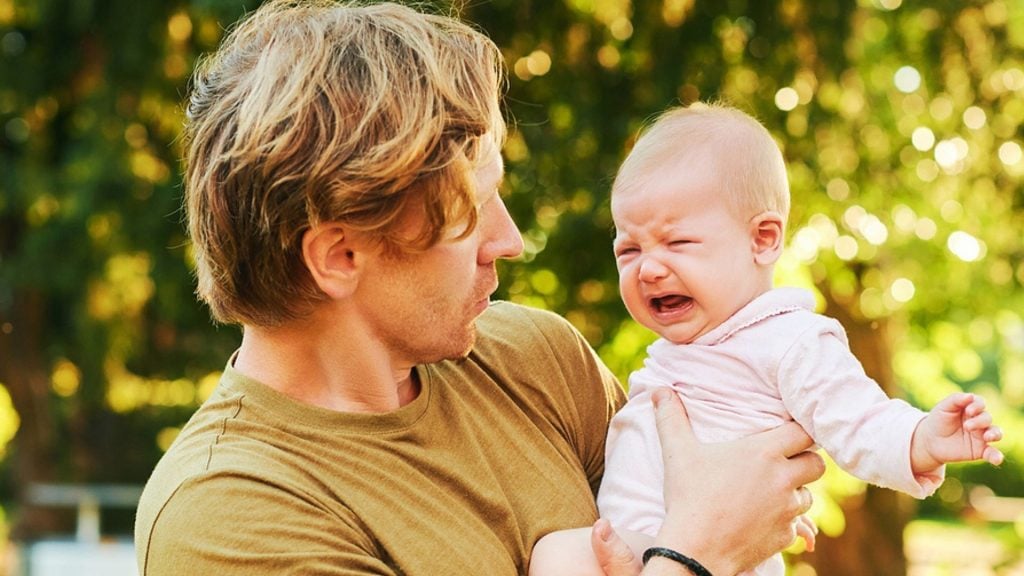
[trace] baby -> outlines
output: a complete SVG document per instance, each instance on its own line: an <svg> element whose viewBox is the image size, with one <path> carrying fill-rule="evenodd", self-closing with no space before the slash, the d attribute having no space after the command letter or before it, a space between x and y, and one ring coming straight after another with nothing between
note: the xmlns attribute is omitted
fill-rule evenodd
<svg viewBox="0 0 1024 576"><path fill-rule="evenodd" d="M662 464L651 399L654 390L673 387L684 401L695 434L701 442L723 442L796 420L843 469L866 481L923 498L932 494L944 479L944 463L982 459L998 466L1004 455L989 444L1003 437L980 397L963 393L949 395L926 414L901 400L887 398L849 350L844 328L835 320L813 313L814 297L798 288L772 288L773 268L781 253L790 200L786 171L780 150L764 127L745 113L723 105L699 105L666 112L642 135L620 169L612 188L611 207L616 230L614 246L622 299L633 318L661 337L649 347L644 366L629 377L629 402L612 420L607 440L606 469L597 500L599 511L641 556L663 521ZM602 574L590 550L590 529L551 533L535 546L530 575ZM785 574L779 553L749 573L764 576ZM803 518L795 527L812 548L815 528Z"/></svg>

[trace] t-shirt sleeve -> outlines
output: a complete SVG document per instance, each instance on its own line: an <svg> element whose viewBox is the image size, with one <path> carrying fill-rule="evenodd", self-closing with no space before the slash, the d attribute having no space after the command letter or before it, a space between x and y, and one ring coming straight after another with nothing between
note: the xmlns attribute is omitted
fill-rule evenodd
<svg viewBox="0 0 1024 576"><path fill-rule="evenodd" d="M555 314L536 311L530 317L540 331L551 350L551 357L555 359L562 376L554 381L560 383L563 390L551 396L555 412L552 417L560 420L563 433L576 450L595 496L604 471L605 442L610 421L625 402L625 395L621 385L581 334L567 321Z"/></svg>
<svg viewBox="0 0 1024 576"><path fill-rule="evenodd" d="M778 381L785 407L841 468L863 480L882 487L899 490L918 498L929 496L942 482L944 469L925 475L913 475L910 461L910 443L916 427L925 414L902 400L888 398L878 384L866 375L861 364L849 350L843 330L837 323L828 322L803 332L779 363Z"/></svg>
<svg viewBox="0 0 1024 576"><path fill-rule="evenodd" d="M282 574L301 574L313 576L390 576L394 574L379 558L381 553L362 530L354 517L339 518L338 514L318 505L314 498L301 494L286 486L276 485L241 474L220 472L196 476L183 482L157 512L145 541L136 543L141 547L139 558L141 576L168 576L184 574L209 574L219 576L243 576ZM323 526L332 526L329 532Z"/></svg>

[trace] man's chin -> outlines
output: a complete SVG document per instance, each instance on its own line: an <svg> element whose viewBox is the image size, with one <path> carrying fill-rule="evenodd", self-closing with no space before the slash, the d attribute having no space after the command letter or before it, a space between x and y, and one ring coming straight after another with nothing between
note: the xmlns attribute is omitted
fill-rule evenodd
<svg viewBox="0 0 1024 576"><path fill-rule="evenodd" d="M462 352L452 359L459 360L463 360L469 356L475 345L477 334L475 320L469 327L462 348Z"/></svg>
<svg viewBox="0 0 1024 576"><path fill-rule="evenodd" d="M451 361L460 362L466 359L472 351L475 344L477 334L475 322L468 327L466 332L462 334L457 338L449 341L451 345L438 354L437 358L429 362Z"/></svg>

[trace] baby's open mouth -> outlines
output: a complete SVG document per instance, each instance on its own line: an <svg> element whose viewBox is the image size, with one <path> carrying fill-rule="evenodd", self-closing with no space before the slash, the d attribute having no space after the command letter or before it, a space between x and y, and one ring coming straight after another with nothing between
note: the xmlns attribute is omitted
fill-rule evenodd
<svg viewBox="0 0 1024 576"><path fill-rule="evenodd" d="M680 295L670 295L666 296L653 298L650 301L651 307L657 312L661 313L668 312L680 309L686 306L693 301L691 297Z"/></svg>

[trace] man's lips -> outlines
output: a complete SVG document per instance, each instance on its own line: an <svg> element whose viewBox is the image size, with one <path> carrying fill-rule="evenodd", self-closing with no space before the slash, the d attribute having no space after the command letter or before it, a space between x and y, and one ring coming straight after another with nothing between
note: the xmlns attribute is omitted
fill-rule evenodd
<svg viewBox="0 0 1024 576"><path fill-rule="evenodd" d="M482 295L475 301L475 305L481 311L485 309L489 306L490 300L491 295L497 290L498 286L496 281L492 283L490 288L484 291Z"/></svg>

